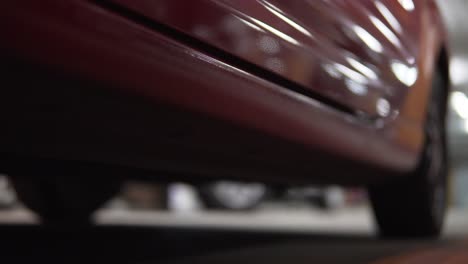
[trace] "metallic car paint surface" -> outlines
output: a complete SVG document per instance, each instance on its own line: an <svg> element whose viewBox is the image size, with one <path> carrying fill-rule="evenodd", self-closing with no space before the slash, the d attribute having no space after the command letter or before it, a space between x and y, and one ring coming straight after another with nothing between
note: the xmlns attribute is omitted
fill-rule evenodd
<svg viewBox="0 0 468 264"><path fill-rule="evenodd" d="M177 0L113 0L121 4L134 9L155 20L164 23L224 50L272 71L351 108L357 112L364 113L372 117L387 117L400 108L408 91L415 83L421 66L418 62L422 53L419 43L423 42L421 28L422 16L426 8L427 1L395 0L324 1L244 0L197 0L193 1Z"/></svg>
<svg viewBox="0 0 468 264"><path fill-rule="evenodd" d="M383 49L381 53L369 51L358 39L347 39L342 46L325 42L318 42L281 20L265 7L271 4L280 6L280 2L230 1L119 1L166 23L201 38L203 30L196 34L183 27L199 21L209 28L217 27L221 35L205 36L210 43L258 64L277 58L277 62L268 65L282 65L284 72L276 72L317 92L369 114L379 114L376 106L381 98L387 99L391 108L402 110L399 116L393 113L386 118L387 122L368 123L353 115L343 113L324 104L257 77L185 44L177 41L91 2L45 0L40 2L27 1L21 5L12 2L4 3L0 18L0 33L8 38L0 44L6 54L19 54L32 62L50 66L110 85L133 94L149 98L157 104L163 102L225 120L242 127L251 128L263 133L294 142L348 159L399 171L409 170L416 164L422 135L421 128L415 120L403 118L408 111L404 107L409 101L408 91L417 90L424 96L434 64L430 61L440 44L440 32L436 27L424 34L418 31L413 18L425 15L423 11L411 15L398 4L386 5L402 13L401 23L408 22L405 37L397 37L404 49L395 49L391 43L375 32ZM321 1L315 6L308 4L306 9L323 15L322 20L342 26L348 24L331 17L330 4L344 9L349 5L357 5L344 18L354 21L362 14L370 14L372 1ZM144 166L117 150L109 156L99 155L90 150L87 157L79 157L71 150L59 149L30 149L23 144L24 151L54 158L89 159L111 163L129 161L129 165ZM394 60L404 63L412 74L411 66L417 68L419 79L405 84L395 76L388 64ZM224 16L234 18L235 28L247 36L243 44L218 23ZM285 1L280 9L286 13L296 12L293 20L306 24L306 18L298 7ZM326 34L331 34L329 42L338 41L339 35L330 33L327 29L309 24L307 30L324 39ZM354 57L362 63L369 64L369 71L359 66L369 76L352 69L349 59ZM161 13L166 14L178 4L192 11L175 16L159 17ZM21 138L2 140L2 151L17 151L10 142ZM367 84L350 90L348 86L351 81L361 81ZM325 68L326 63L340 67L345 73ZM378 78L373 81L371 70L374 66ZM266 24L252 20L254 14L248 13L258 11L260 15L254 18ZM424 5L428 1L415 1L416 7ZM416 41L426 36L429 43ZM285 32L294 39L288 41ZM277 32L269 26L282 29ZM420 113L425 112L410 105ZM248 8L240 3L252 5ZM320 52L313 51L312 47L317 48ZM159 11L162 6L168 10ZM8 119L4 112L2 119ZM320 13L316 8L324 8Z"/></svg>
<svg viewBox="0 0 468 264"><path fill-rule="evenodd" d="M153 1L149 0L112 0L159 22L164 23L183 32L296 82L308 89L325 96L352 109L357 115L378 119L378 127L393 126L397 132L383 133L417 153L423 143L422 128L429 89L440 51L445 44L445 32L435 2L431 0L364 0L356 1L330 0L310 1L254 0L250 1L236 0L198 0L194 1L172 0Z"/></svg>

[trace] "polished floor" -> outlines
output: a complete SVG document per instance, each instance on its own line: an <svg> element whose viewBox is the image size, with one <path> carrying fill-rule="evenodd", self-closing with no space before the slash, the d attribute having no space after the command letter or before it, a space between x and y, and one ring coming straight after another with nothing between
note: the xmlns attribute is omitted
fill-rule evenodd
<svg viewBox="0 0 468 264"><path fill-rule="evenodd" d="M348 209L325 213L311 208L267 208L251 213L232 213L214 212L208 213L200 211L176 213L135 211L122 209L101 211L96 216L97 226L89 228L66 227L56 228L44 228L35 224L36 220L31 214L24 210L0 211L0 250L2 263L213 263L347 263L468 263L468 245L465 249L465 235L468 239L468 212L458 211L451 212L443 238L437 241L425 240L403 240L385 241L375 238L370 215L366 208Z"/></svg>

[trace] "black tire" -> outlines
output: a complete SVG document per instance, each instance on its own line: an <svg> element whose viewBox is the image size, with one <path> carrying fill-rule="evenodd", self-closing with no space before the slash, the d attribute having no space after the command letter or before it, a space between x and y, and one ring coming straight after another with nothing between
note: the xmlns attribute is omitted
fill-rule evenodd
<svg viewBox="0 0 468 264"><path fill-rule="evenodd" d="M445 118L446 110L446 99L443 78L438 72L434 77L431 96L428 106L425 130L425 143L417 168L411 173L386 184L369 187L369 195L381 236L385 237L408 238L436 237L440 235L443 226L447 205L448 181L448 165Z"/></svg>
<svg viewBox="0 0 468 264"><path fill-rule="evenodd" d="M23 173L11 177L12 184L17 193L18 198L29 208L40 216L42 224L50 226L89 225L91 214L119 191L120 187L120 181L108 179L102 175L98 175L92 174L96 177L89 177L89 175L80 175L77 170L69 169L63 170L55 170L36 172L35 174Z"/></svg>
<svg viewBox="0 0 468 264"><path fill-rule="evenodd" d="M267 195L267 188L265 185L258 183L249 183L231 182L221 181L207 184L200 186L198 190L200 197L205 206L210 209L225 210L233 210L237 211L252 210L258 207L259 204L264 200ZM223 186L228 186L228 185L232 187L233 193L230 195L222 192L223 188L226 190ZM245 195L249 188L250 192L254 192L256 193L247 198ZM241 200L234 201L232 198L241 198Z"/></svg>

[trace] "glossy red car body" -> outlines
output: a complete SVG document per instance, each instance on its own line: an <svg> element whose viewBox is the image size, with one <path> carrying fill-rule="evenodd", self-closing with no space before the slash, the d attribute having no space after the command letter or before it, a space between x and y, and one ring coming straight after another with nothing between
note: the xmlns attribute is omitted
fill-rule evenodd
<svg viewBox="0 0 468 264"><path fill-rule="evenodd" d="M95 163L174 175L194 180L212 178L257 179L282 182L364 183L380 180L396 172L408 172L416 166L423 142L423 126L432 74L438 68L448 77L446 38L436 4L431 0L290 1L274 0L147 0L69 1L45 0L41 1L13 1L2 3L0 22L2 64L7 65L2 71L4 85L0 92L1 121L4 128L0 133L0 150L7 156Z"/></svg>

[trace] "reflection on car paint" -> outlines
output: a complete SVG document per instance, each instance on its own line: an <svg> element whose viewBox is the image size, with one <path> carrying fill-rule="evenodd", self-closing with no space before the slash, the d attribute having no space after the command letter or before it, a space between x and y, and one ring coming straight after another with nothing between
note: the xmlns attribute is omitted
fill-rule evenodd
<svg viewBox="0 0 468 264"><path fill-rule="evenodd" d="M112 0L124 4L154 20L167 25L227 52L241 59L254 64L293 82L310 91L333 101L368 117L382 117L382 111L378 111L379 98L384 98L395 113L404 105L409 88L416 84L420 72L418 56L423 52L418 44L422 35L415 23L423 14L416 1L410 0L389 1L385 0L362 0L358 1L324 0L291 1L273 0L257 0L253 1L235 0L163 0L156 2L149 0Z"/></svg>
<svg viewBox="0 0 468 264"><path fill-rule="evenodd" d="M409 11L413 11L415 9L415 5L413 1L411 0L398 0L398 1L405 10Z"/></svg>

